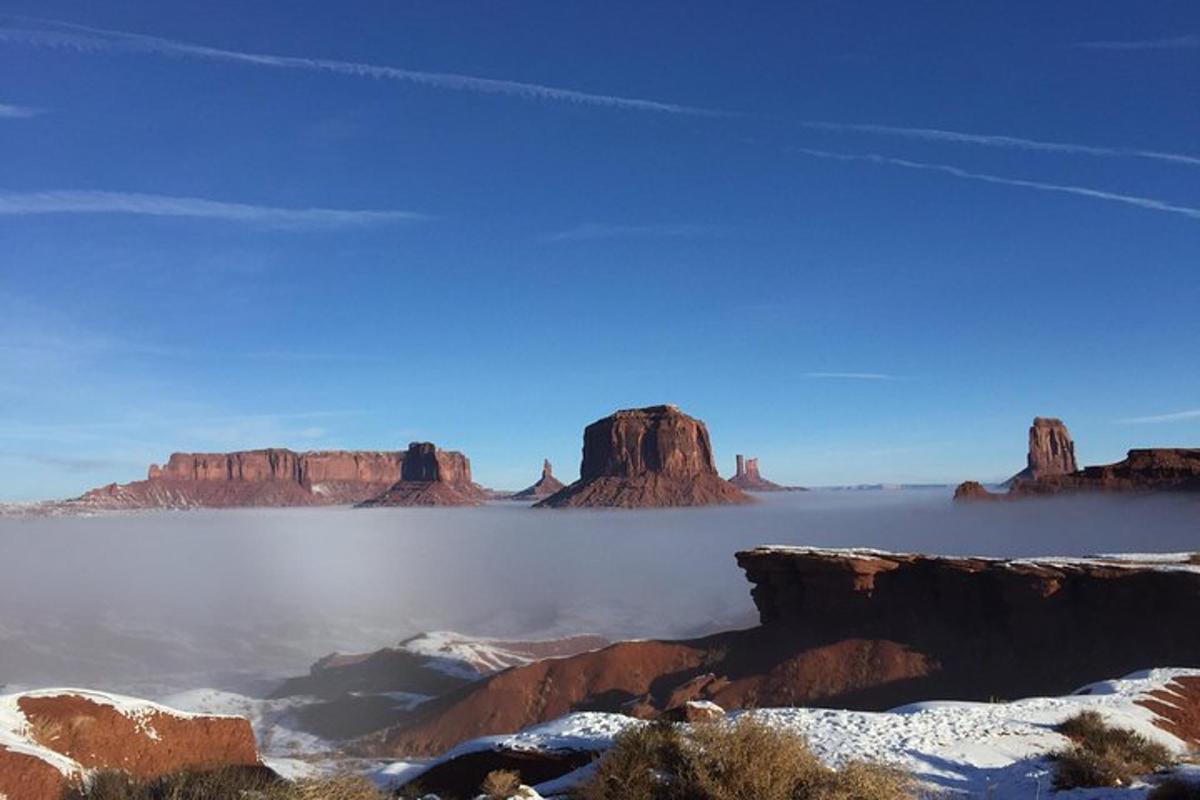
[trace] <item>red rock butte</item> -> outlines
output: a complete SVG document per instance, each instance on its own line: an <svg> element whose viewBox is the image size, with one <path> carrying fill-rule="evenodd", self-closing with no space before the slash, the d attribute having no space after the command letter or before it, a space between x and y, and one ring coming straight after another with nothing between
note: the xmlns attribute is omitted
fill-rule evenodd
<svg viewBox="0 0 1200 800"><path fill-rule="evenodd" d="M173 453L164 466L151 465L146 480L122 484L110 484L89 492L63 505L91 509L237 507L250 506L297 506L354 504L380 494L400 479L405 453L392 451L322 451L300 452L278 448L224 453Z"/></svg>
<svg viewBox="0 0 1200 800"><path fill-rule="evenodd" d="M734 486L745 491L757 491L761 492L780 491L787 491L787 487L779 485L762 477L760 473L757 458L746 458L741 454L736 454L736 468L735 475L728 480Z"/></svg>
<svg viewBox="0 0 1200 800"><path fill-rule="evenodd" d="M566 486L553 475L552 466L549 460L544 460L541 476L538 481L525 489L512 495L507 499L516 500L525 500L540 501L562 490Z"/></svg>
<svg viewBox="0 0 1200 800"><path fill-rule="evenodd" d="M1008 481L1009 492L993 493L977 481L966 481L956 488L954 499L961 501L1007 499L1087 492L1122 493L1170 492L1200 492L1200 448L1150 448L1129 450L1125 460L1107 465L1077 467L1073 442L1062 420L1038 417L1030 428L1027 467Z"/></svg>
<svg viewBox="0 0 1200 800"><path fill-rule="evenodd" d="M690 506L752 502L752 498L720 477L716 469L708 431L703 422L684 413L675 405L661 405L635 409L622 410L589 425L585 428L580 479L539 503L537 507L620 507L624 508Z"/></svg>
<svg viewBox="0 0 1200 800"><path fill-rule="evenodd" d="M443 450L428 442L410 444L403 458L400 478L383 492L360 503L360 507L393 506L457 506L482 504L488 497L487 492L472 481L470 461L463 453Z"/></svg>

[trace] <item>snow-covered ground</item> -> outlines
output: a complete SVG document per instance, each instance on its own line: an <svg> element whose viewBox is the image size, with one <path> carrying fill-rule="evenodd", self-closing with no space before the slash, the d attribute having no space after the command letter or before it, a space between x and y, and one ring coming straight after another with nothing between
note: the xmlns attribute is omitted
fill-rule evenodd
<svg viewBox="0 0 1200 800"><path fill-rule="evenodd" d="M1132 729L1171 748L1182 757L1188 754L1187 744L1154 725L1155 715L1136 701L1181 675L1200 675L1200 669L1156 669L1089 685L1068 696L1032 698L1007 703L925 702L878 713L806 708L778 708L729 713L730 719L747 713L774 726L803 734L820 757L833 766L855 758L892 763L914 774L925 786L952 796L986 797L990 800L1022 800L1051 794L1052 766L1047 756L1067 745L1067 739L1053 730L1057 724L1084 710L1096 710L1111 726ZM488 749L540 751L605 751L619 732L645 723L622 715L578 712L512 735L487 737L462 744L434 763L449 760L466 753ZM1054 797L1126 800L1146 794L1149 783L1124 789L1063 791ZM398 763L378 771L379 780L410 781L430 765ZM589 767L534 788L547 797L562 793L588 776Z"/></svg>

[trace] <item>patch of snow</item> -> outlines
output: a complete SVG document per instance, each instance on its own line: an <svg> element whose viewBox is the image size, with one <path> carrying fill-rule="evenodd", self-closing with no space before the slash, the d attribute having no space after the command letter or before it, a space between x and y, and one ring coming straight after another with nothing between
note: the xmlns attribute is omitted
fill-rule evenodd
<svg viewBox="0 0 1200 800"><path fill-rule="evenodd" d="M1147 569L1200 573L1200 564L1192 563L1195 553L1187 552L1161 553L1121 553L1099 554L1079 557L1071 556L1039 556L1035 558L1011 558L991 556L945 556L882 550L873 548L828 548L808 546L771 544L752 547L746 552L770 554L803 554L840 558L915 558L954 561L961 560L981 561L1001 565L1054 567L1063 568L1093 566L1129 569Z"/></svg>
<svg viewBox="0 0 1200 800"><path fill-rule="evenodd" d="M505 641L478 638L450 631L432 631L423 633L401 642L399 647L409 652L426 657L428 666L455 677L472 680L515 666L525 665L542 659L509 647ZM519 644L529 644L527 640Z"/></svg>
<svg viewBox="0 0 1200 800"><path fill-rule="evenodd" d="M196 714L240 717L249 720L255 734L261 754L278 759L286 759L299 756L310 757L330 752L335 747L327 740L300 730L294 719L295 709L316 701L314 697L298 696L275 699L257 698L210 688L204 688L177 693L162 699L169 704Z"/></svg>
<svg viewBox="0 0 1200 800"><path fill-rule="evenodd" d="M775 708L729 712L729 720L747 714L772 726L802 734L818 756L833 767L855 758L893 764L914 774L925 786L952 796L987 797L991 800L1023 800L1040 794L1048 797L1053 777L1049 754L1066 746L1067 740L1053 728L1080 711L1095 710L1112 726L1132 729L1182 755L1188 753L1188 745L1155 725L1155 714L1135 701L1181 676L1200 676L1200 669L1154 669L1090 685L1066 696L1032 698L1006 703L934 701L910 704L883 713L811 708ZM604 751L619 732L648 723L616 714L583 711L509 735L485 737L458 745L433 764L474 752L490 750L572 751ZM587 778L594 765L534 787L545 796L561 795ZM1128 790L1087 790L1083 793L1061 792L1054 796L1096 799L1141 796L1145 785ZM403 780L409 782L432 764L415 767L407 764Z"/></svg>

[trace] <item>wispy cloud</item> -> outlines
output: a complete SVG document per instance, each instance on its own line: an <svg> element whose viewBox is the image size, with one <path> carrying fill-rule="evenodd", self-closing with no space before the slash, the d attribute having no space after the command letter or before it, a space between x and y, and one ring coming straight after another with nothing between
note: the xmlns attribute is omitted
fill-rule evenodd
<svg viewBox="0 0 1200 800"><path fill-rule="evenodd" d="M727 112L651 100L585 92L532 83L479 77L452 73L420 71L387 66L339 60L273 55L228 50L142 34L97 28L50 20L9 18L0 22L0 41L18 42L32 45L82 50L116 50L235 63L264 67L328 72L355 77L398 81L439 89L520 97L529 99L652 112L713 116L729 116Z"/></svg>
<svg viewBox="0 0 1200 800"><path fill-rule="evenodd" d="M688 224L625 225L596 223L585 223L569 229L543 235L540 240L546 242L574 242L606 239L663 237L672 238L688 238L715 234L726 230L723 226Z"/></svg>
<svg viewBox="0 0 1200 800"><path fill-rule="evenodd" d="M1122 51L1183 49L1200 47L1200 34L1186 34L1179 36L1139 40L1097 41L1078 42L1072 46L1079 48L1099 50Z"/></svg>
<svg viewBox="0 0 1200 800"><path fill-rule="evenodd" d="M899 376L883 373L857 372L806 372L803 377L811 379L854 380L877 381L891 381L902 380Z"/></svg>
<svg viewBox="0 0 1200 800"><path fill-rule="evenodd" d="M818 158L850 162L863 162L940 173L963 179L1002 185L1033 189L1041 191L1073 195L1128 205L1150 210L1172 213L1200 220L1200 208L1178 205L1156 199L1115 193L1083 187L1057 184L1006 177L968 171L949 165L913 161L874 154L845 154L807 148L791 148L791 151Z"/></svg>
<svg viewBox="0 0 1200 800"><path fill-rule="evenodd" d="M1195 419L1200 419L1200 409L1187 410L1157 415L1119 419L1115 421L1124 424L1142 424L1165 423Z"/></svg>
<svg viewBox="0 0 1200 800"><path fill-rule="evenodd" d="M75 214L111 213L211 219L292 229L359 226L431 219L425 215L409 211L389 210L350 210L323 208L296 209L226 202L197 198L123 192L72 190L33 192L0 192L0 215Z"/></svg>
<svg viewBox="0 0 1200 800"><path fill-rule="evenodd" d="M40 109L23 106L0 103L0 119L17 119L34 117L44 112Z"/></svg>
<svg viewBox="0 0 1200 800"><path fill-rule="evenodd" d="M1149 159L1200 167L1200 156L1133 148L1107 147L1072 143L1052 142L1004 135L971 133L930 128L917 128L864 123L859 124L816 121L800 122L801 127L825 131L875 134L931 141L939 141L1002 148L1104 157L1127 157Z"/></svg>

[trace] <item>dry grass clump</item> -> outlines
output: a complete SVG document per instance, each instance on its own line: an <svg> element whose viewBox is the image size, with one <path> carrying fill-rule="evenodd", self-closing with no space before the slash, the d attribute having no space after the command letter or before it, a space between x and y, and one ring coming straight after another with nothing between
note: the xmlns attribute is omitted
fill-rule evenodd
<svg viewBox="0 0 1200 800"><path fill-rule="evenodd" d="M1098 712L1084 711L1058 725L1058 731L1072 740L1071 746L1055 755L1055 783L1058 788L1097 787L1114 787L1128 785L1139 777L1165 769L1176 762L1170 749L1134 731L1108 726Z"/></svg>
<svg viewBox="0 0 1200 800"><path fill-rule="evenodd" d="M107 771L94 774L85 787L71 790L64 795L64 800L354 800L384 800L388 797L363 776L347 775L309 779L291 783L281 780L268 770L253 768L225 768L211 771L182 771L151 780L137 780L120 771Z"/></svg>
<svg viewBox="0 0 1200 800"><path fill-rule="evenodd" d="M799 734L778 730L745 715L733 723L719 722L694 724L688 730L661 722L625 731L601 760L593 778L576 793L579 800L785 800L907 800L917 797L915 782L900 770L865 762L853 762L836 771L824 766Z"/></svg>
<svg viewBox="0 0 1200 800"><path fill-rule="evenodd" d="M505 800L515 794L522 785L519 773L512 770L493 770L487 774L480 788L481 793L485 795L491 800Z"/></svg>
<svg viewBox="0 0 1200 800"><path fill-rule="evenodd" d="M1160 784L1147 795L1146 800L1200 800L1200 784L1178 779L1171 779Z"/></svg>

